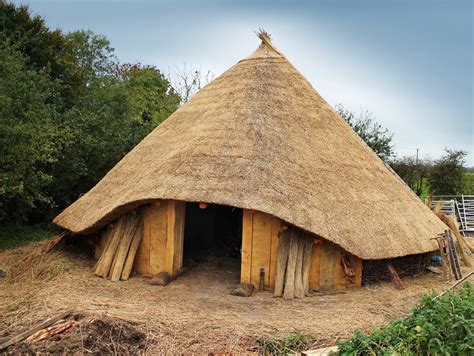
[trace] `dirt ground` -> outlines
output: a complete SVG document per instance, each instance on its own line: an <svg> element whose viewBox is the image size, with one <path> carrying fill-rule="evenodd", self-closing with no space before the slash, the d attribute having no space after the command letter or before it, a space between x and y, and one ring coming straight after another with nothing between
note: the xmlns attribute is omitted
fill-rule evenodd
<svg viewBox="0 0 474 356"><path fill-rule="evenodd" d="M152 354L160 352L179 353L188 352L209 353L259 351L257 340L299 332L311 334L317 337L313 347L333 345L336 340L349 337L355 330L370 331L379 325L406 314L421 295L431 289L442 290L449 284L438 275L428 274L402 280L406 288L401 291L385 282L332 295L316 296L288 301L274 297L268 292L258 292L249 298L233 296L229 293L239 282L238 270L233 270L212 262L201 263L165 287L148 285L146 277L136 276L124 282L113 282L94 276L91 270L95 262L90 256L69 250L37 256L41 242L0 253L0 264L7 268L8 276L0 280L0 343L63 311L71 310L76 318L90 318L100 321L85 329L72 330L54 338L31 345L23 343L7 351L57 351L63 349L80 352L131 352L140 351ZM129 330L125 334L116 330Z"/></svg>

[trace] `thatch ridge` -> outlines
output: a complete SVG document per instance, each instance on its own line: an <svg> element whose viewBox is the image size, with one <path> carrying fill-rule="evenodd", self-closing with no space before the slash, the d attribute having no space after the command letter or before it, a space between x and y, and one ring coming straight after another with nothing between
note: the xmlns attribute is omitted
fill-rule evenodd
<svg viewBox="0 0 474 356"><path fill-rule="evenodd" d="M54 223L77 233L91 233L137 205L156 199L170 199L221 204L265 212L335 243L356 256L366 259L389 258L436 250L437 246L430 238L444 231L444 225L365 144L357 135L320 96L309 83L270 42L262 41L260 47L252 54L232 67L204 88L151 133L119 162L95 187L56 217Z"/></svg>

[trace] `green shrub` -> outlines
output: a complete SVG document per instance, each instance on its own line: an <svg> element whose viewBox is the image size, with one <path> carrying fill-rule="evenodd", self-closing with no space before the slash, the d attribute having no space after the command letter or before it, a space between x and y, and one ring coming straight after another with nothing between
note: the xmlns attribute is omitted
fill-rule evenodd
<svg viewBox="0 0 474 356"><path fill-rule="evenodd" d="M409 316L393 321L387 326L381 328L369 335L358 331L351 339L338 344L342 355L390 355L394 354L437 355L474 355L474 289L470 283L466 283L457 293L449 292L437 299L434 293L423 296L420 304L415 307Z"/></svg>

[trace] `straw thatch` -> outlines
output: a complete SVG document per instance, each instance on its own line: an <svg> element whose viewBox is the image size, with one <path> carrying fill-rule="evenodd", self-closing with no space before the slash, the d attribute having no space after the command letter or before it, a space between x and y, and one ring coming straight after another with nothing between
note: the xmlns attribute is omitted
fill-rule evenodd
<svg viewBox="0 0 474 356"><path fill-rule="evenodd" d="M239 62L204 88L150 134L118 163L95 187L55 218L55 223L76 233L87 234L99 229L132 208L155 199L170 199L215 203L263 211L333 242L362 259L375 259L401 256L435 250L437 245L429 239L442 231L445 227L436 217L384 164L358 137L279 51L275 50L266 36L262 36L262 44L253 54Z"/></svg>

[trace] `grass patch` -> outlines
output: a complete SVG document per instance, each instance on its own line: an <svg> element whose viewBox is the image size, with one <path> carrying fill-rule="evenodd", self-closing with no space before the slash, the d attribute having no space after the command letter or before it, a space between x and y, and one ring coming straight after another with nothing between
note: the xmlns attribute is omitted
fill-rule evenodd
<svg viewBox="0 0 474 356"><path fill-rule="evenodd" d="M369 335L358 331L351 339L338 344L341 355L474 355L474 289L470 283L466 283L457 293L449 292L438 299L434 293L422 297L420 302L407 317L395 320L386 326L380 328Z"/></svg>
<svg viewBox="0 0 474 356"><path fill-rule="evenodd" d="M0 251L20 246L32 241L39 241L44 239L50 237L59 232L59 229L53 225L17 225L14 224L10 225L0 226Z"/></svg>
<svg viewBox="0 0 474 356"><path fill-rule="evenodd" d="M279 355L284 354L292 354L296 352L305 350L309 348L316 341L315 337L309 334L301 333L293 333L279 338L275 337L264 339L260 339L258 342L263 354Z"/></svg>
<svg viewBox="0 0 474 356"><path fill-rule="evenodd" d="M464 194L469 195L474 195L474 172L466 172L468 173L464 173Z"/></svg>

